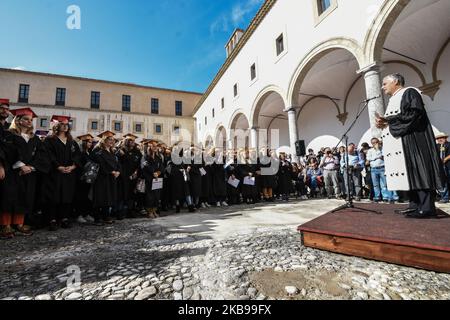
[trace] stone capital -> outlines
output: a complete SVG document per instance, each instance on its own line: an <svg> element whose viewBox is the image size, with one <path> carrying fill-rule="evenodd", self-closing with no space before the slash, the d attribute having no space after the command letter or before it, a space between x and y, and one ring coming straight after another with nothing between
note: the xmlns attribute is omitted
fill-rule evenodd
<svg viewBox="0 0 450 320"><path fill-rule="evenodd" d="M363 67L357 71L357 74L365 74L369 72L375 72L379 73L380 71L381 64L378 62L374 62L368 65Z"/></svg>
<svg viewBox="0 0 450 320"><path fill-rule="evenodd" d="M283 111L283 112L288 113L292 112L296 112L297 107L291 106L293 107L289 107L284 110Z"/></svg>

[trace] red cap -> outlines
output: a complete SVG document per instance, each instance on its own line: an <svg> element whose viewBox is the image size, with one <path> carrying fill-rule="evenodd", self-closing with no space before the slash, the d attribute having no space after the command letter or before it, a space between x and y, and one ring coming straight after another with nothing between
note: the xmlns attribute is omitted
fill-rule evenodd
<svg viewBox="0 0 450 320"><path fill-rule="evenodd" d="M37 116L33 111L32 109L28 108L20 108L22 109L11 110L10 112L15 116L19 116L28 115L32 116L32 118L37 118Z"/></svg>
<svg viewBox="0 0 450 320"><path fill-rule="evenodd" d="M57 122L64 123L68 124L71 118L72 117L64 116L53 116L51 120L53 122Z"/></svg>
<svg viewBox="0 0 450 320"><path fill-rule="evenodd" d="M10 102L9 99L0 99L0 105L7 105L8 107L10 106Z"/></svg>

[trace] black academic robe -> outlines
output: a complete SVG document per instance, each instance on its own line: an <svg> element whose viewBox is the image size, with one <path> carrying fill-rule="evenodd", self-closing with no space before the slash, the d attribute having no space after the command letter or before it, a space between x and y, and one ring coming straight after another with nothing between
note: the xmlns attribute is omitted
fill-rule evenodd
<svg viewBox="0 0 450 320"><path fill-rule="evenodd" d="M15 150L10 148L8 152L13 152L17 158L15 163L9 163L8 175L5 180L5 188L3 194L4 197L2 202L4 206L5 212L31 214L35 203L37 174L41 173L45 174L49 172L50 164L43 144L40 139L36 136L31 137L28 142L21 136L15 134L11 134L6 139ZM32 173L25 175L20 175L20 168L14 165L20 163L35 169Z"/></svg>
<svg viewBox="0 0 450 320"><path fill-rule="evenodd" d="M404 94L401 103L401 113L387 117L390 133L397 139L401 138L404 150L410 188L412 190L438 190L442 189L442 178L440 168L440 160L436 150L435 136L425 108L423 100L420 94L414 89L408 89Z"/></svg>
<svg viewBox="0 0 450 320"><path fill-rule="evenodd" d="M49 174L44 176L42 190L43 203L50 204L50 205L73 204L77 182L77 173L75 170L68 174L61 173L58 169L58 167L69 167L73 165L80 167L81 153L78 144L72 140L67 140L65 145L57 136L49 136L44 141L44 145L50 161L50 169Z"/></svg>
<svg viewBox="0 0 450 320"><path fill-rule="evenodd" d="M7 131L9 127L9 123L5 122L5 124L4 125L0 123L0 161L4 168L6 174L8 170L8 156L6 153L6 147L4 139L5 135L5 133L12 134ZM0 180L0 194L3 194L4 182ZM0 209L2 208L1 197L0 198Z"/></svg>
<svg viewBox="0 0 450 320"><path fill-rule="evenodd" d="M121 166L122 172L120 179L119 191L121 200L128 201L133 199L134 192L136 188L137 178L129 179L138 171L141 162L142 156L141 152L137 148L127 151L122 149L122 152L118 151L118 155Z"/></svg>
<svg viewBox="0 0 450 320"><path fill-rule="evenodd" d="M92 202L89 198L89 194L93 185L87 183L81 179L85 165L91 160L91 152L86 151L81 153L80 158L80 167L77 168L77 184L75 198L75 204L77 215L86 215L91 213L90 211L92 208Z"/></svg>
<svg viewBox="0 0 450 320"><path fill-rule="evenodd" d="M227 196L226 177L226 173L224 167L224 163L220 164L216 163L211 164L212 187L212 191L216 201L219 201L218 197L219 198L223 198Z"/></svg>
<svg viewBox="0 0 450 320"><path fill-rule="evenodd" d="M99 148L93 151L92 156L93 161L99 164L99 172L93 187L93 208L99 208L114 207L118 205L119 197L119 178L115 178L112 174L113 171L121 172L121 167L117 156L113 153Z"/></svg>
<svg viewBox="0 0 450 320"><path fill-rule="evenodd" d="M156 208L159 206L159 202L161 194L161 190L152 190L153 182L155 178L153 175L159 171L161 179L164 170L164 166L163 161L160 156L157 155L153 158L145 155L145 161L142 169L141 170L142 176L145 180L146 189L145 194L145 204L146 208ZM163 186L164 188L164 181Z"/></svg>
<svg viewBox="0 0 450 320"><path fill-rule="evenodd" d="M186 171L187 167L185 164L174 164L173 162L169 165L171 166L170 173L170 177L171 197L173 202L177 201L185 201L186 197L190 195L189 180L189 176Z"/></svg>
<svg viewBox="0 0 450 320"><path fill-rule="evenodd" d="M230 201L230 204L234 204L238 202L239 200L239 196L241 192L242 180L240 176L237 163L237 159L235 158L233 162L226 167L226 171L227 189L228 197ZM240 181L240 182L237 188L228 183L229 179L233 176L233 174L236 179Z"/></svg>
<svg viewBox="0 0 450 320"><path fill-rule="evenodd" d="M191 166L190 164L191 169L189 173L190 178L189 180L189 184L191 195L193 198L197 198L201 197L202 193L202 176L200 170L203 167L202 164L195 164L195 162L193 159Z"/></svg>
<svg viewBox="0 0 450 320"><path fill-rule="evenodd" d="M206 165L204 161L203 164L203 168L206 172L206 175L202 176L202 182L201 184L202 188L201 197L206 201L211 201L212 191L212 178L211 165Z"/></svg>
<svg viewBox="0 0 450 320"><path fill-rule="evenodd" d="M278 190L279 194L289 194L291 190L292 182L292 167L290 163L291 162L284 160L286 161L280 161L278 175L277 173L278 179Z"/></svg>
<svg viewBox="0 0 450 320"><path fill-rule="evenodd" d="M245 163L247 164L239 164L237 167L238 172L239 170L239 175L241 179L241 190L243 198L252 198L256 197L258 192L256 184L256 182L254 186L244 184L244 181L245 177L249 177L252 173L252 177L256 177L257 165L253 164L249 164Z"/></svg>
<svg viewBox="0 0 450 320"><path fill-rule="evenodd" d="M261 187L264 188L270 188L274 189L277 187L277 183L276 172L278 170L278 166L277 164L276 169L271 170L271 163L267 163L269 164L262 164L260 165L261 169L264 169L264 173L265 172L270 174L262 175L261 178ZM278 162L278 160L276 159L271 159Z"/></svg>

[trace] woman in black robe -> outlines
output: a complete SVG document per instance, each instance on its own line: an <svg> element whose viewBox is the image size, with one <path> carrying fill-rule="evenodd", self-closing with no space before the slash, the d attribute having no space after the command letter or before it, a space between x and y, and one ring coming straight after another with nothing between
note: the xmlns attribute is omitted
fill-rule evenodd
<svg viewBox="0 0 450 320"><path fill-rule="evenodd" d="M278 168L278 160L276 157L276 152L271 152L268 148L267 150L262 150L265 151L264 156L264 162L270 162L268 163L261 164L261 168L266 173L261 176L261 183L262 191L264 198L266 202L274 202L274 189L276 189L276 175ZM277 168L272 169L274 164Z"/></svg>
<svg viewBox="0 0 450 320"><path fill-rule="evenodd" d="M239 175L237 155L235 151L229 151L229 156L230 162L227 163L226 170L226 177L227 181L232 182L239 180L239 183L236 187L229 183L227 183L227 187L228 203L230 205L236 205L240 204L240 197L242 180Z"/></svg>
<svg viewBox="0 0 450 320"><path fill-rule="evenodd" d="M51 120L58 122L52 127L53 134L45 139L44 143L50 162L50 169L49 174L43 177L43 186L42 194L43 200L50 225L50 230L55 231L58 227L58 222L64 228L70 228L69 218L71 214L77 182L76 168L81 166L81 153L79 147L70 134L69 118L56 116Z"/></svg>
<svg viewBox="0 0 450 320"><path fill-rule="evenodd" d="M278 184L279 190L278 188L279 193L284 201L289 201L289 194L291 189L292 183L292 167L289 161L287 161L285 153L281 153L279 159L280 157L280 161L278 175Z"/></svg>
<svg viewBox="0 0 450 320"><path fill-rule="evenodd" d="M99 172L93 187L93 205L95 214L94 218L97 225L102 225L102 219L104 223L110 224L114 223L112 212L113 208L117 206L119 199L119 178L121 174L121 168L119 160L115 153L114 146L115 144L114 133L110 132L106 132L98 136L102 139L99 144L94 150L92 154L92 159L99 164Z"/></svg>
<svg viewBox="0 0 450 320"><path fill-rule="evenodd" d="M243 158L238 166L239 175L242 177L242 188L241 186L243 201L249 204L255 204L257 200L258 193L256 183L256 175L258 170L257 165L254 160L250 158L250 154L248 150L241 152L241 158L243 155ZM247 178L254 181L253 185L244 182Z"/></svg>
<svg viewBox="0 0 450 320"><path fill-rule="evenodd" d="M11 134L7 135L5 140L7 153L12 153L15 161L11 166L6 177L5 182L8 187L2 194L2 198L3 209L0 219L4 234L5 233L20 235L31 235L32 233L29 227L25 226L25 221L30 221L35 201L36 189L37 172L47 173L49 169L49 165L43 144L39 138L33 134L33 129L32 120L36 116L31 109L26 108L12 111L16 116L9 130ZM16 227L12 231L12 225Z"/></svg>
<svg viewBox="0 0 450 320"><path fill-rule="evenodd" d="M77 217L77 222L82 223L93 222L93 217L91 216L93 207L92 206L92 202L89 196L92 186L92 184L90 184L85 181L81 180L83 173L84 168L91 159L91 155L93 147L93 141L94 137L89 134L78 137L77 139L81 141L81 146L80 167L77 168L77 185L75 197L75 213Z"/></svg>
<svg viewBox="0 0 450 320"><path fill-rule="evenodd" d="M226 172L224 167L225 163L225 159L222 149L216 148L212 155L215 159L214 163L211 165L212 187L212 192L213 202L215 202L217 207L225 206L225 208L229 204L226 202L227 190Z"/></svg>
<svg viewBox="0 0 450 320"><path fill-rule="evenodd" d="M206 174L202 176L202 184L201 182L202 187L201 198L200 200L202 208L209 208L213 202L212 191L212 167L213 159L212 155L214 150L203 150L204 155L203 160L203 164L202 168L203 168Z"/></svg>
<svg viewBox="0 0 450 320"><path fill-rule="evenodd" d="M116 214L117 218L120 220L127 216L129 216L134 208L134 203L136 199L135 194L138 172L142 157L142 153L138 148L135 141L137 137L133 135L127 134L118 149L118 157L121 165L122 173L119 179L119 194L120 198Z"/></svg>
<svg viewBox="0 0 450 320"><path fill-rule="evenodd" d="M142 176L145 180L145 206L147 213L147 218L158 218L159 216L158 209L161 196L161 189L153 190L153 183L155 179L162 179L162 176L164 168L163 161L158 152L156 144L149 143L145 146L144 157L141 170Z"/></svg>
<svg viewBox="0 0 450 320"><path fill-rule="evenodd" d="M202 159L202 150L197 148L193 147L191 149L191 157L192 155L191 165L187 169L189 173L189 185L193 203L198 210L201 206L200 202L200 198L202 194L202 172L201 168L203 168Z"/></svg>
<svg viewBox="0 0 450 320"><path fill-rule="evenodd" d="M176 160L172 157L170 164L170 184L172 197L172 201L176 206L176 213L181 213L181 207L184 203L188 204L189 212L196 212L192 199L189 184L189 173L187 169L190 166L183 163L183 155L184 153L182 149L176 148L174 152L178 152L178 156Z"/></svg>

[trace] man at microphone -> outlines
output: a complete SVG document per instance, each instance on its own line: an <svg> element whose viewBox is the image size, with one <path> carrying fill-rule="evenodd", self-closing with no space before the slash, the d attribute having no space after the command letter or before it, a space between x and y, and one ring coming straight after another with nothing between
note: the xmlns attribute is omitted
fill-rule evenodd
<svg viewBox="0 0 450 320"><path fill-rule="evenodd" d="M436 216L435 198L437 189L442 189L442 183L440 175L440 164L435 145L435 136L425 108L421 93L418 89L411 87L405 88L405 78L399 74L393 74L386 77L383 81L383 91L391 97L385 115L376 114L376 127L383 130L382 135L384 146L385 167L388 189L392 191L408 191L410 200L409 209L398 212L406 214L408 218L428 218Z"/></svg>

